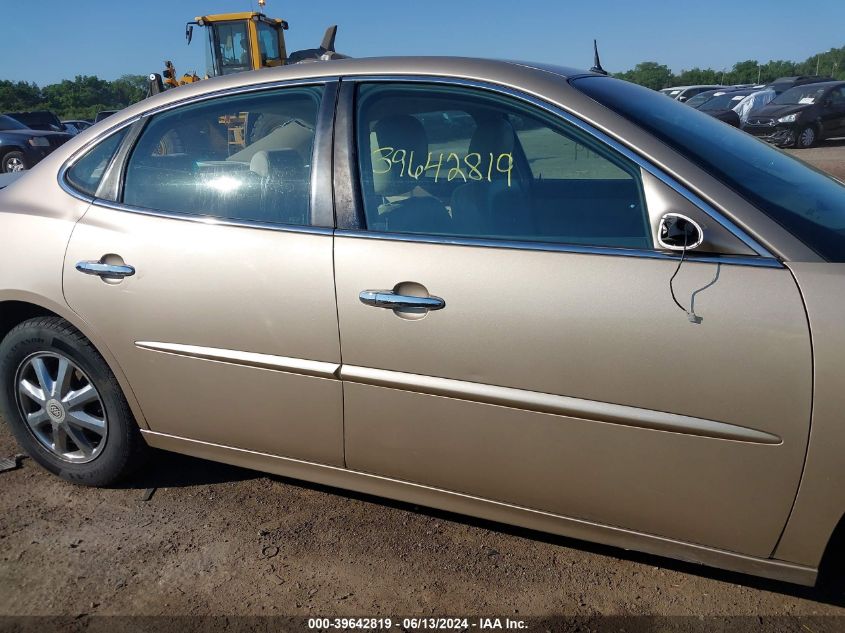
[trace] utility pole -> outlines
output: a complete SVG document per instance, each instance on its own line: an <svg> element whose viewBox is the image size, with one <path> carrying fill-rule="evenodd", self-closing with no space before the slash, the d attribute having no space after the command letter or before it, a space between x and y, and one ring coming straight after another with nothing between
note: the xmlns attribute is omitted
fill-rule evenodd
<svg viewBox="0 0 845 633"><path fill-rule="evenodd" d="M760 84L761 76L761 67L758 62L758 77L757 82L758 86Z"/></svg>
<svg viewBox="0 0 845 633"><path fill-rule="evenodd" d="M817 60L816 73L814 74L818 75L819 74L820 66L820 61L821 55L817 56Z"/></svg>

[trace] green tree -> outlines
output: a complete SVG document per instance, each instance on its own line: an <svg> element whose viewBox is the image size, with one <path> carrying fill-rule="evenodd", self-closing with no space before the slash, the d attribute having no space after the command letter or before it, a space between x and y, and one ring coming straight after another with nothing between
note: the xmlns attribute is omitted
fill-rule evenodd
<svg viewBox="0 0 845 633"><path fill-rule="evenodd" d="M615 74L616 77L648 87L657 90L670 86L672 84L673 76L671 71L668 66L660 64L656 62L646 61L636 65L634 69L623 73Z"/></svg>

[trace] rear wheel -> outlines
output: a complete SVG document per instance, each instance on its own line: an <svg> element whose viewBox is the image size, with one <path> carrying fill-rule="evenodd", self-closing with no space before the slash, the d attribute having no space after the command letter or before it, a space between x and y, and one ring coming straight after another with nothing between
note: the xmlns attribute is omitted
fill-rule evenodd
<svg viewBox="0 0 845 633"><path fill-rule="evenodd" d="M812 147L816 141L816 129L812 126L806 126L797 133L795 137L794 146L795 148L806 149Z"/></svg>
<svg viewBox="0 0 845 633"><path fill-rule="evenodd" d="M0 172L5 173L9 173L22 171L29 168L23 152L15 150L3 155L2 160L0 160Z"/></svg>
<svg viewBox="0 0 845 633"><path fill-rule="evenodd" d="M146 446L116 379L103 359L86 338L65 320L57 317L43 317L27 321L14 328L0 344L0 410L20 445L30 456L50 472L75 483L96 486L108 485L127 475L142 461Z"/></svg>

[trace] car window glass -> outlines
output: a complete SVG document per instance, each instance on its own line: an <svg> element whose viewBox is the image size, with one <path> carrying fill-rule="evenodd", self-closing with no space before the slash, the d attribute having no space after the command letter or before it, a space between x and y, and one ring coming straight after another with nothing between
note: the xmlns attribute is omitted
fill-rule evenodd
<svg viewBox="0 0 845 633"><path fill-rule="evenodd" d="M638 248L652 248L638 168L558 118L513 99L466 88L416 84L372 84L359 87L357 122L361 181L367 226L370 230L381 231Z"/></svg>
<svg viewBox="0 0 845 633"><path fill-rule="evenodd" d="M75 162L66 172L66 181L77 190L90 196L94 196L105 171L118 149L127 132L128 128L124 129L110 136L96 145Z"/></svg>
<svg viewBox="0 0 845 633"><path fill-rule="evenodd" d="M308 224L312 152L315 126L322 89L318 87L299 87L216 99L182 107L153 116L133 150L126 169L123 202L128 205L175 213L201 215L237 220L284 224Z"/></svg>

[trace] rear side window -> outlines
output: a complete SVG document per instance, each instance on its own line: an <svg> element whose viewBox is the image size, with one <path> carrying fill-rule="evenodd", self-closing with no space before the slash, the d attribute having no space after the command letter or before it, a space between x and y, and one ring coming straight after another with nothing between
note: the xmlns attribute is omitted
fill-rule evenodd
<svg viewBox="0 0 845 633"><path fill-rule="evenodd" d="M128 205L173 213L268 223L304 225L309 223L309 210L312 152L322 87L298 87L215 99L174 109L152 117L132 152L125 173L123 202Z"/></svg>
<svg viewBox="0 0 845 633"><path fill-rule="evenodd" d="M514 99L477 89L421 84L372 84L359 87L357 125L360 171L367 228L374 231L646 249L652 246L638 167L559 118Z"/></svg>
<svg viewBox="0 0 845 633"><path fill-rule="evenodd" d="M96 193L105 171L116 153L128 130L128 126L100 142L87 152L70 167L66 173L66 180L76 190L93 197Z"/></svg>

